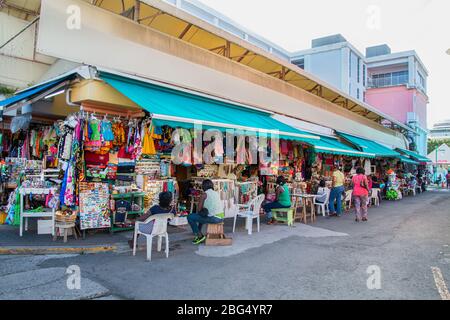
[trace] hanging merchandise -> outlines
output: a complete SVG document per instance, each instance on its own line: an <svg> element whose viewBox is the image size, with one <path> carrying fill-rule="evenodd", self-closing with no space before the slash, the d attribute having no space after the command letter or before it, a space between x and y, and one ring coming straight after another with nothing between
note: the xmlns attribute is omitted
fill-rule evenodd
<svg viewBox="0 0 450 320"><path fill-rule="evenodd" d="M364 162L365 175L367 176L371 175L372 172L371 167L371 161L368 159L367 158Z"/></svg>
<svg viewBox="0 0 450 320"><path fill-rule="evenodd" d="M125 145L126 139L125 129L123 123L119 120L121 119L115 119L113 125L112 123L112 128L114 136L114 138L113 145L116 147L121 147Z"/></svg>
<svg viewBox="0 0 450 320"><path fill-rule="evenodd" d="M114 141L114 136L112 128L112 124L111 121L107 120L106 117L106 115L101 124L101 131L102 139L105 141L110 141L108 142Z"/></svg>

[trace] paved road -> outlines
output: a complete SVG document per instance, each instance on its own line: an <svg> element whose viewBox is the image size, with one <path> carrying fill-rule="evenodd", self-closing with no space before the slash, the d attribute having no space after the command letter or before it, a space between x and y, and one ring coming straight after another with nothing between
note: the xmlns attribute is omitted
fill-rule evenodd
<svg viewBox="0 0 450 320"><path fill-rule="evenodd" d="M236 238L236 247L241 250L207 252L199 250L188 242L173 244L170 259L165 259L162 254L154 254L154 262L146 263L143 251L133 258L129 252L117 254L111 253L79 256L39 257L0 257L0 298L20 299L24 297L28 298L103 299L346 299L445 299L450 282L450 193L434 191L411 198L407 198L400 202L383 202L379 208L370 209L369 223L356 223L351 215L334 219L320 218L313 228L301 226L287 231L285 226L265 226L260 234L254 234L250 240L242 231ZM68 290L66 268L73 265L79 266L81 273L81 290ZM368 290L368 284L374 289Z"/></svg>

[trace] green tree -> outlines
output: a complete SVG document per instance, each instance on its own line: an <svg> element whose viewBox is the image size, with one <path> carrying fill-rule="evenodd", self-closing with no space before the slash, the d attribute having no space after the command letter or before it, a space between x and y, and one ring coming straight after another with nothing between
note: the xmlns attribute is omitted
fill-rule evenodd
<svg viewBox="0 0 450 320"><path fill-rule="evenodd" d="M428 154L432 153L434 151L440 146L443 144L448 144L446 145L450 146L450 137L449 139L431 140L428 143Z"/></svg>
<svg viewBox="0 0 450 320"><path fill-rule="evenodd" d="M4 95L9 96L13 94L14 94L15 90L7 87L1 86L0 87L0 94Z"/></svg>

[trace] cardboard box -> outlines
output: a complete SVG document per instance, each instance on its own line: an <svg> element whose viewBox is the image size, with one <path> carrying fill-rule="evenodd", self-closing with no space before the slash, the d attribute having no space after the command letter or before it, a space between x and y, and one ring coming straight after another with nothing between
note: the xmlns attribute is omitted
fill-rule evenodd
<svg viewBox="0 0 450 320"><path fill-rule="evenodd" d="M43 235L52 234L52 226L53 228L52 220L50 219L39 219L37 224L38 226L38 233L39 235Z"/></svg>

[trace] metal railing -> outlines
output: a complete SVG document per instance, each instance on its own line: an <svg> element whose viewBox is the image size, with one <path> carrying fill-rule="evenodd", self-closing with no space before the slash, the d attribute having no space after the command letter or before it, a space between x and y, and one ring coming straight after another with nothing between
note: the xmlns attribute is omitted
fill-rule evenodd
<svg viewBox="0 0 450 320"><path fill-rule="evenodd" d="M409 80L409 78L408 74L403 74L401 75L394 75L386 76L378 78L373 78L373 77L368 79L368 84L370 88L376 88L394 86L408 84Z"/></svg>

